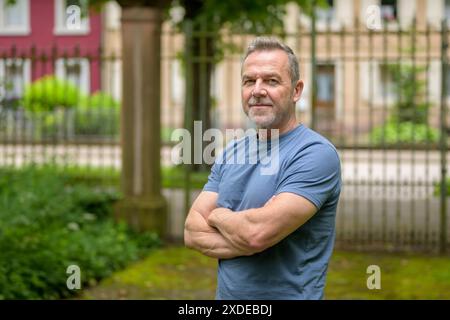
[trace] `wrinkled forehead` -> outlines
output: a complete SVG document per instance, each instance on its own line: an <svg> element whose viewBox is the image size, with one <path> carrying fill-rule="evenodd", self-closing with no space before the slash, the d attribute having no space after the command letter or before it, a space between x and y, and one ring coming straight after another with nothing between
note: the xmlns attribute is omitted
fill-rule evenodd
<svg viewBox="0 0 450 320"><path fill-rule="evenodd" d="M289 76L289 63L287 53L282 50L278 49L272 50L262 50L253 52L247 56L242 65L241 72L241 76L252 76L256 74L264 74L268 73L270 74L277 73L281 76Z"/></svg>

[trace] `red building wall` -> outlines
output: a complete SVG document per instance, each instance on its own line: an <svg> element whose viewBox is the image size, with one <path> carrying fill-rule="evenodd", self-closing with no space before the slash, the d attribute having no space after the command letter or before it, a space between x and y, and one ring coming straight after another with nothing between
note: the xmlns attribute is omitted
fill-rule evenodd
<svg viewBox="0 0 450 320"><path fill-rule="evenodd" d="M72 57L78 56L83 57L89 56L94 57L98 56L98 51L101 45L101 29L102 23L100 13L93 10L90 11L89 22L90 28L89 33L82 35L57 35L53 32L56 26L55 15L55 0L29 0L30 24L30 33L26 35L6 35L0 34L0 58L12 55L12 47L16 48L16 56L24 55L29 57L31 54L31 48L35 47L37 56L46 55L52 58L65 56ZM47 74L53 74L54 70L54 64L51 58L47 63L43 64L40 60L32 66L31 80L35 80ZM93 92L101 89L100 76L100 66L97 59L93 58L90 63L90 91ZM78 54L76 48L80 48Z"/></svg>

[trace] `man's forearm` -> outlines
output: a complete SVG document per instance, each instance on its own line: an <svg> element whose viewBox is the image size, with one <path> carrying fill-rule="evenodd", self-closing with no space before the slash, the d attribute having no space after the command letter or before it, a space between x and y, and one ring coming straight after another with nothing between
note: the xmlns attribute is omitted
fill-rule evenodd
<svg viewBox="0 0 450 320"><path fill-rule="evenodd" d="M207 218L208 224L212 227L217 228L224 237L235 246L241 248L247 248L255 252L260 252L278 243L301 226L313 216L317 211L317 207L310 201L300 196L289 193L282 193L273 197L261 208L254 208L243 210L238 212L234 212L226 208L216 208L211 211Z"/></svg>
<svg viewBox="0 0 450 320"><path fill-rule="evenodd" d="M189 234L187 236L191 239L187 247L198 251L205 255L213 258L222 259L228 259L240 256L246 255L246 253L234 247L222 236L218 233L201 232L195 231L196 232L189 231L185 231Z"/></svg>
<svg viewBox="0 0 450 320"><path fill-rule="evenodd" d="M251 251L235 246L229 241L216 229L208 225L208 224L204 217L198 212L191 210L185 224L185 242L186 246L202 253L210 257L224 259L234 258L235 257L254 254Z"/></svg>
<svg viewBox="0 0 450 320"><path fill-rule="evenodd" d="M237 213L225 208L216 208L211 214L208 219L208 223L212 228L217 228L222 236L235 247L243 248L254 253L261 251L259 247L255 245L252 240L254 233L252 229L252 225L244 221L245 217L243 214L246 210L238 214ZM255 210L254 208L249 210Z"/></svg>

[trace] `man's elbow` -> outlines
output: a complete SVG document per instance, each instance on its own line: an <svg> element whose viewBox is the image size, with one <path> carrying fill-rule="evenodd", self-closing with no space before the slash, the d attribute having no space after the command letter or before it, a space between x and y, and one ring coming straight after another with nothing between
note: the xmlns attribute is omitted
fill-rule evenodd
<svg viewBox="0 0 450 320"><path fill-rule="evenodd" d="M194 247L194 245L192 237L189 230L185 227L184 232L184 245L188 248L193 249Z"/></svg>

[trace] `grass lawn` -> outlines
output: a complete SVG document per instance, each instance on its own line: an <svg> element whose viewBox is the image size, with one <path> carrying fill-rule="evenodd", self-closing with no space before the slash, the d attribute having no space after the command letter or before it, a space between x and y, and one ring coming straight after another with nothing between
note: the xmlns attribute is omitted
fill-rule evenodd
<svg viewBox="0 0 450 320"><path fill-rule="evenodd" d="M335 251L330 263L325 294L325 299L450 299L450 258L412 254L365 253ZM213 299L216 282L216 268L217 262L200 254L182 247L167 247L155 250L145 259L122 271L116 273L111 277L102 281L98 286L84 290L81 299ZM371 275L366 272L368 265L378 265L381 270L381 290L369 290L366 285L367 278Z"/></svg>

